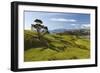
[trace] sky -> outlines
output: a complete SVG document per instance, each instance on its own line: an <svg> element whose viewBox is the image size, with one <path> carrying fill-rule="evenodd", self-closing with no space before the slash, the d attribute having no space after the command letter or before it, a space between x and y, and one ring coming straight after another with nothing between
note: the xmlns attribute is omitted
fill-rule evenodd
<svg viewBox="0 0 100 73"><path fill-rule="evenodd" d="M29 11L24 11L24 25L25 29L31 29L31 24L34 24L34 20L37 19L39 19L43 21L43 24L41 25L44 25L48 27L48 30L63 29L76 29L85 28L89 28L90 26L90 14L76 13L69 13L55 12L43 12Z"/></svg>

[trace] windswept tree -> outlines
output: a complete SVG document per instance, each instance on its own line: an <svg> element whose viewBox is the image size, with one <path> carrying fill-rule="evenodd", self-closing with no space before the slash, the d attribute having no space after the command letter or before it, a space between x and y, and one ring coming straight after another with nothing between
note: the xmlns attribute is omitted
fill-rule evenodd
<svg viewBox="0 0 100 73"><path fill-rule="evenodd" d="M47 33L49 33L48 28L46 26L42 25L44 23L39 19L34 20L34 22L36 23L31 25L31 29L35 28L37 32L39 40L43 35L45 35Z"/></svg>

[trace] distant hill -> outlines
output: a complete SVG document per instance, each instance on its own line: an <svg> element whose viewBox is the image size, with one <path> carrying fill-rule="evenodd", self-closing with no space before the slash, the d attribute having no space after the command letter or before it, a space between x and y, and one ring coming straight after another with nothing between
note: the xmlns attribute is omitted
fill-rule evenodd
<svg viewBox="0 0 100 73"><path fill-rule="evenodd" d="M54 30L49 31L52 33L62 33L66 31L68 31L68 29L56 29Z"/></svg>
<svg viewBox="0 0 100 73"><path fill-rule="evenodd" d="M76 34L85 35L89 35L90 33L90 29L54 29L56 30L51 30L50 33L55 33L64 34L62 33L67 34L71 34L75 35Z"/></svg>

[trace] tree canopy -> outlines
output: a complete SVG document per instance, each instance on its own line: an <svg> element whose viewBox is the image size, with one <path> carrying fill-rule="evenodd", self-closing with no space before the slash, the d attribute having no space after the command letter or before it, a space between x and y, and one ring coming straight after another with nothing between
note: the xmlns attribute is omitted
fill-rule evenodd
<svg viewBox="0 0 100 73"><path fill-rule="evenodd" d="M39 39L42 37L44 37L42 36L48 33L49 33L48 28L47 26L41 25L43 24L42 20L38 19L37 19L33 21L37 23L31 25L32 28L35 28L38 34L37 34Z"/></svg>

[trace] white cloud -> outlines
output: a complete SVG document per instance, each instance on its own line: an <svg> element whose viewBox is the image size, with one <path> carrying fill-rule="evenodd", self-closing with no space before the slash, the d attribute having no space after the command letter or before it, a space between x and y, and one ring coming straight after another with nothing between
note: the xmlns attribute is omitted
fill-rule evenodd
<svg viewBox="0 0 100 73"><path fill-rule="evenodd" d="M90 28L90 24L82 24L81 28Z"/></svg>
<svg viewBox="0 0 100 73"><path fill-rule="evenodd" d="M77 24L72 24L70 25L75 26Z"/></svg>
<svg viewBox="0 0 100 73"><path fill-rule="evenodd" d="M52 18L49 20L53 21L57 21L64 22L75 22L78 21L74 19L70 19L60 18Z"/></svg>

